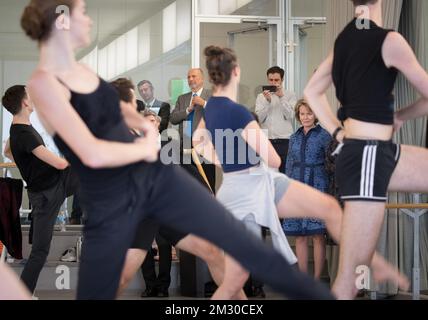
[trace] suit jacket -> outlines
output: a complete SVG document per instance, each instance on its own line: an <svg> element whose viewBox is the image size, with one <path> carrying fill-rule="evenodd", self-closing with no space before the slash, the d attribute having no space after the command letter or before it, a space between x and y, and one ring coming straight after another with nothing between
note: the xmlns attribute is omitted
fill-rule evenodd
<svg viewBox="0 0 428 320"><path fill-rule="evenodd" d="M171 108L169 103L163 102L159 100L155 99L154 104L153 102L152 108L159 108L158 116L161 117L161 123L159 129L160 132L168 128L169 123L170 119L170 110ZM140 112L146 109L144 108L146 107L144 102L140 100L137 100L137 110Z"/></svg>
<svg viewBox="0 0 428 320"><path fill-rule="evenodd" d="M179 131L181 141L183 138L183 121L187 120L187 115L186 110L189 106L192 98L193 93L189 92L178 97L177 102L175 108L171 114L170 120L173 125L179 125ZM192 134L196 129L198 125L204 114L204 110L203 106L196 105L194 109L195 111L192 124ZM203 89L200 97L207 101L211 96L211 91L207 89Z"/></svg>

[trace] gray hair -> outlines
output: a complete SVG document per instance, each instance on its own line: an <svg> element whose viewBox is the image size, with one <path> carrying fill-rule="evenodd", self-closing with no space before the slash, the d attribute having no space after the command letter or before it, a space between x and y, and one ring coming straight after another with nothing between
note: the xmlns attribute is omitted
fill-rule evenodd
<svg viewBox="0 0 428 320"><path fill-rule="evenodd" d="M161 117L157 115L154 111L149 109L146 109L142 111L143 116L146 117L150 116L154 116L158 122L161 122Z"/></svg>

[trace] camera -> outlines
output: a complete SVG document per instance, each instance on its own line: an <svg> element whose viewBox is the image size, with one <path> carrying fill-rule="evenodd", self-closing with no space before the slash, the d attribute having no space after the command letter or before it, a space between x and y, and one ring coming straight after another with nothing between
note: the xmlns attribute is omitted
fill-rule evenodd
<svg viewBox="0 0 428 320"><path fill-rule="evenodd" d="M277 91L277 87L272 85L268 85L266 86L262 86L263 93L264 91L268 91L272 93L276 93Z"/></svg>

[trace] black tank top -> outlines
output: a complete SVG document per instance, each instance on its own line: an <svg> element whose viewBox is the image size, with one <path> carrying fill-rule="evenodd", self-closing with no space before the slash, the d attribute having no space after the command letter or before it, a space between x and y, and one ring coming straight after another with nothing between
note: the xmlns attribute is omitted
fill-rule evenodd
<svg viewBox="0 0 428 320"><path fill-rule="evenodd" d="M349 118L367 122L389 125L393 124L394 108L394 98L392 93L397 75L397 70L394 68L387 68L383 60L382 53L382 47L387 34L393 30L382 29L370 20L370 29L359 29L357 26L358 21L355 19L349 23L341 33L336 40L334 50L334 59L332 73L333 81L336 88L336 95L342 106L338 112L338 118L343 121Z"/></svg>
<svg viewBox="0 0 428 320"><path fill-rule="evenodd" d="M127 143L131 143L135 139L129 130L123 118L120 108L120 103L119 96L115 88L99 77L99 85L94 92L87 94L83 94L75 92L69 89L71 93L70 103L85 123L94 136L100 139L104 140ZM110 194L114 193L117 188L126 188L127 183L131 166L124 166L116 168L100 169L93 169L86 166L59 136L55 133L54 140L58 148L65 157L70 163L80 179L82 191L90 194L106 196L106 192Z"/></svg>

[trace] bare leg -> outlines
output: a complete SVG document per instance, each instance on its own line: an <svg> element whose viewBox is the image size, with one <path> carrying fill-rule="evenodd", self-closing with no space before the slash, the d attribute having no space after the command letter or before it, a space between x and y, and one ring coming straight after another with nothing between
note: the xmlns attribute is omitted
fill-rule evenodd
<svg viewBox="0 0 428 320"><path fill-rule="evenodd" d="M412 146L402 145L400 159L392 175L388 189L390 191L415 192L422 192L426 193L428 190L428 163L426 160L428 157L428 150L423 148ZM372 261L373 275L374 279L379 282L391 279L394 274L397 274L397 271L390 268L390 267L382 257L375 256ZM406 291L409 288L410 284L409 280L403 275L399 275L396 280L399 288Z"/></svg>
<svg viewBox="0 0 428 320"><path fill-rule="evenodd" d="M295 241L296 247L296 254L298 261L299 270L302 272L307 273L308 271L308 237L304 236L298 236L300 237L296 237Z"/></svg>
<svg viewBox="0 0 428 320"><path fill-rule="evenodd" d="M119 286L117 295L118 297L122 294L124 289L129 285L137 271L139 270L147 255L147 251L140 249L128 249L127 253L124 266L122 272Z"/></svg>
<svg viewBox="0 0 428 320"><path fill-rule="evenodd" d="M220 286L216 291L212 297L212 300L237 299L246 299L245 294L239 294L248 278L249 274L239 263L230 256L226 255L225 258L225 273L223 282L225 285Z"/></svg>
<svg viewBox="0 0 428 320"><path fill-rule="evenodd" d="M339 299L353 299L357 292L355 284L357 266L365 266L369 265L375 250L384 217L385 203L375 203L354 201L356 202L346 202L343 223L343 231L341 237L338 275L333 286L333 291Z"/></svg>
<svg viewBox="0 0 428 320"><path fill-rule="evenodd" d="M334 198L304 184L293 180L277 206L279 218L306 218L308 217L322 219L326 224L327 229L335 240L338 241L340 236L342 219L342 210L339 205L339 204Z"/></svg>
<svg viewBox="0 0 428 320"><path fill-rule="evenodd" d="M428 150L422 148L411 146L403 145L401 149L401 156L396 168L391 178L388 190L391 191L416 192L426 193L428 190Z"/></svg>
<svg viewBox="0 0 428 320"><path fill-rule="evenodd" d="M342 225L342 210L337 202L334 198L297 181L292 181L287 191L277 206L279 216L283 218L298 218L311 217L323 220L330 234L336 242L341 244L341 227L347 232ZM390 264L382 257L376 253L370 257L372 269L375 280L382 281L389 280L398 284L400 288L404 289L408 288L408 282L407 278L399 273L397 269ZM352 277L345 282L352 282L355 277L355 268L347 273L352 272Z"/></svg>
<svg viewBox="0 0 428 320"><path fill-rule="evenodd" d="M219 294L222 300L231 299L245 299L246 297L242 289L236 290L234 284L232 283L229 289L229 281L223 281L225 270L225 258L222 250L211 243L203 239L193 235L188 235L177 243L178 248L199 257L206 262L213 278L218 287Z"/></svg>
<svg viewBox="0 0 428 320"><path fill-rule="evenodd" d="M19 280L18 276L6 265L2 262L0 262L0 300L31 300L31 297L30 293L23 283Z"/></svg>
<svg viewBox="0 0 428 320"><path fill-rule="evenodd" d="M325 261L326 255L326 250L325 239L324 235L316 235L312 237L313 241L314 253L314 278L319 280L321 276Z"/></svg>
<svg viewBox="0 0 428 320"><path fill-rule="evenodd" d="M176 247L180 249L190 253L204 260L207 264L214 281L218 286L222 283L224 274L224 256L222 250L215 246L209 242L203 239L193 235L188 235L177 243Z"/></svg>

